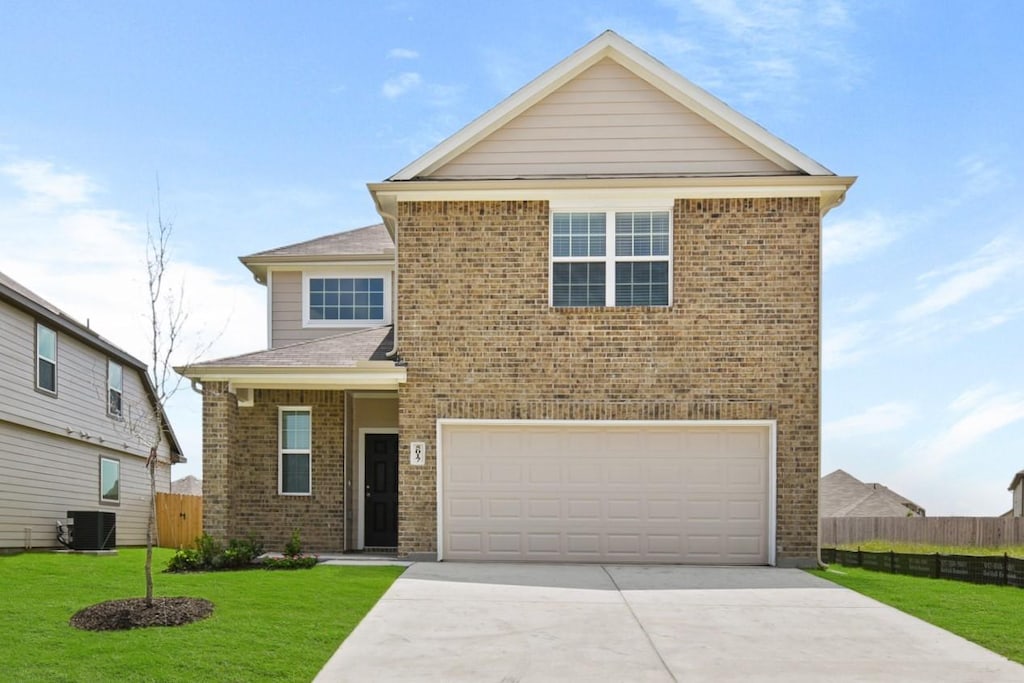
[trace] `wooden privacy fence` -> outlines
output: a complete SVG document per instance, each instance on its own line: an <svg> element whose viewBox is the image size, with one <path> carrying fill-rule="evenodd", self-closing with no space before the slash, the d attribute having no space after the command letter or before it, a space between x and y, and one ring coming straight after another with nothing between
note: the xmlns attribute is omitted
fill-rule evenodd
<svg viewBox="0 0 1024 683"><path fill-rule="evenodd" d="M192 546L196 538L202 534L202 496L197 496L169 493L156 493L157 545L161 547L178 549Z"/></svg>
<svg viewBox="0 0 1024 683"><path fill-rule="evenodd" d="M1024 518L1004 517L827 517L821 519L821 546L832 546L861 543L873 540L946 546L979 547L994 547L1024 545Z"/></svg>

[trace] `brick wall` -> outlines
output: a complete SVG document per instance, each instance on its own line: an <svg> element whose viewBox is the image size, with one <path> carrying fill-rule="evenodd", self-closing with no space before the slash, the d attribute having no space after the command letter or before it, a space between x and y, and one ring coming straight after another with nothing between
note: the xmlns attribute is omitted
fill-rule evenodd
<svg viewBox="0 0 1024 683"><path fill-rule="evenodd" d="M819 461L818 386L819 352L819 204L816 198L676 200L674 210L673 306L669 308L555 309L548 306L548 206L546 202L412 202L399 204L399 353L408 363L408 381L400 390L401 453L415 440L429 443L427 467L413 467L400 458L400 553L436 552L435 424L437 418L556 419L777 419L778 423L778 522L777 557L780 564L809 563L816 559Z"/></svg>
<svg viewBox="0 0 1024 683"><path fill-rule="evenodd" d="M304 549L319 552L342 551L344 532L344 391L256 390L254 407L237 408L232 396L216 383L207 383L204 388L204 526L207 532L221 540L247 537L250 533L262 539L267 551L281 551L295 528L300 530ZM312 410L312 496L283 496L278 494L278 406L309 406ZM207 498L209 490L218 493L217 501L227 500L226 506Z"/></svg>

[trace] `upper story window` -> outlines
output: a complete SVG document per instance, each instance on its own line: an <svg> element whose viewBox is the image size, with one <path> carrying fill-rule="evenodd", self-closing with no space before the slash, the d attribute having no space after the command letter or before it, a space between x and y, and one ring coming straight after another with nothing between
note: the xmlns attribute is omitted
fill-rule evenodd
<svg viewBox="0 0 1024 683"><path fill-rule="evenodd" d="M112 361L108 361L108 412L111 416L118 417L122 417L123 413L123 369L121 365Z"/></svg>
<svg viewBox="0 0 1024 683"><path fill-rule="evenodd" d="M555 211L551 217L551 305L556 307L665 306L671 305L671 213L667 210L654 211Z"/></svg>
<svg viewBox="0 0 1024 683"><path fill-rule="evenodd" d="M303 300L304 304L304 323L308 326L340 327L376 325L390 323L390 277L385 273L376 271L363 273L343 274L308 274L304 276Z"/></svg>
<svg viewBox="0 0 1024 683"><path fill-rule="evenodd" d="M43 391L56 394L57 389L57 332L41 324L37 324L36 329L36 387Z"/></svg>

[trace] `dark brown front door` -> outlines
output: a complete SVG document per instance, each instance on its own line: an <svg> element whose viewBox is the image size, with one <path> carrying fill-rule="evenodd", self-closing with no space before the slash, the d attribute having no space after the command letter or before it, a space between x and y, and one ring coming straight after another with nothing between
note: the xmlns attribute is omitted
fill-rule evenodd
<svg viewBox="0 0 1024 683"><path fill-rule="evenodd" d="M397 547L398 529L398 434L366 434L365 439L365 498L364 545L368 547Z"/></svg>

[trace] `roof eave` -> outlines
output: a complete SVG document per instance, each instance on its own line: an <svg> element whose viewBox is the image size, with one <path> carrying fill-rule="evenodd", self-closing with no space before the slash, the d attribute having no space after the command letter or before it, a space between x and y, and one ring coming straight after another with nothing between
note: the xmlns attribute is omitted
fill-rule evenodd
<svg viewBox="0 0 1024 683"><path fill-rule="evenodd" d="M247 388L264 389L281 388L304 389L340 389L357 390L388 389L395 390L406 381L406 368L394 365L392 361L362 361L354 367L281 367L220 365L216 366L175 368L179 373L192 380L203 382L215 381L228 383L233 388Z"/></svg>

